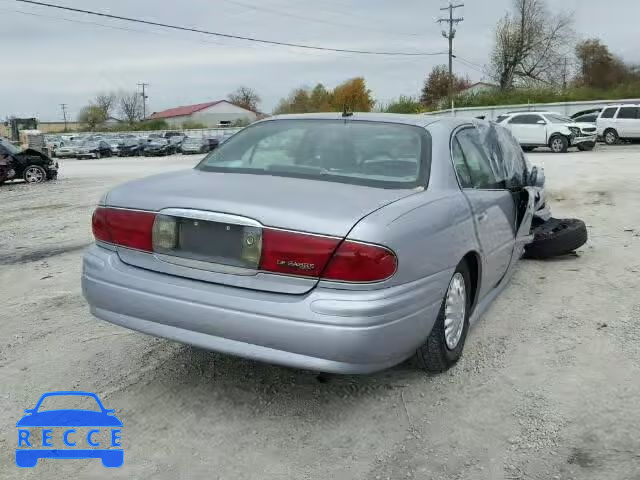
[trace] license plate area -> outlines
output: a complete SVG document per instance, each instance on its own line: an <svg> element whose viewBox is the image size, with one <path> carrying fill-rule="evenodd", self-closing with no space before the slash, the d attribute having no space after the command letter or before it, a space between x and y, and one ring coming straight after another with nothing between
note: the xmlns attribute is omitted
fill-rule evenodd
<svg viewBox="0 0 640 480"><path fill-rule="evenodd" d="M245 270L257 270L259 266L262 246L262 228L257 222L230 215L194 211L172 212L164 211L157 215L154 225L153 240L154 253L162 260L197 268L217 270L216 266ZM240 271L236 272L221 268L228 273L244 273Z"/></svg>

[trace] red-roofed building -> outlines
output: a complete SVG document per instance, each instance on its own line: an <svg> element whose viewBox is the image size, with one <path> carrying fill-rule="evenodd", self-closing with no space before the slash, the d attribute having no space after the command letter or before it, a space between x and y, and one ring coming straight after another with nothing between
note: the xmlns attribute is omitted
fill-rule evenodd
<svg viewBox="0 0 640 480"><path fill-rule="evenodd" d="M210 128L217 127L230 126L235 122L240 120L245 121L252 122L256 120L257 116L256 112L240 107L225 100L204 103L177 107L154 113L148 118L153 119L164 119L171 127L182 127L185 122L196 122Z"/></svg>

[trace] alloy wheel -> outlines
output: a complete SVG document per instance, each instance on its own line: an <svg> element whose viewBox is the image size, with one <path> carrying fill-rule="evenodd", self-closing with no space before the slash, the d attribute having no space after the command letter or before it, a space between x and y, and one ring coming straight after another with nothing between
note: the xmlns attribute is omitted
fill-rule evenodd
<svg viewBox="0 0 640 480"><path fill-rule="evenodd" d="M458 271L453 277L449 285L446 296L444 314L445 340L448 350L455 350L461 338L465 323L467 302L465 281L463 275Z"/></svg>

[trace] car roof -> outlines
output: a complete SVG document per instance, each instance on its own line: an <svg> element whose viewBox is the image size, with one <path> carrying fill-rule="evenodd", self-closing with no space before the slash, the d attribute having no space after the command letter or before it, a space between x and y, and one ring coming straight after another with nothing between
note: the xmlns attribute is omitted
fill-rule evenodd
<svg viewBox="0 0 640 480"><path fill-rule="evenodd" d="M346 117L340 112L332 112L328 113L316 113L296 114L276 115L260 121L256 123L278 120L298 119L323 120L340 120L394 123L426 127L437 123L453 129L461 125L477 122L483 122L483 120L471 117L443 116L434 116L427 114L403 114L360 112L355 112L351 115Z"/></svg>

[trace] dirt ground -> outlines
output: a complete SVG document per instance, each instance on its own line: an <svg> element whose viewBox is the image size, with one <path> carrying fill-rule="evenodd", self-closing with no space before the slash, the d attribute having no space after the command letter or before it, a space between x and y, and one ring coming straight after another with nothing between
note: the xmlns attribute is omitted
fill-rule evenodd
<svg viewBox="0 0 640 480"><path fill-rule="evenodd" d="M80 292L81 252L91 242L90 215L102 192L125 180L193 165L199 158L179 156L155 159L62 160L59 181L41 185L6 185L0 188L0 445L0 478L271 479L598 479L640 480L640 145L612 147L562 155L530 153L531 162L545 166L551 206L556 217L580 217L589 225L590 241L576 255L551 261L523 261L509 286L469 334L463 359L456 368L440 376L427 376L408 364L371 376L336 376L322 382L311 372L287 369L201 351L113 326L91 316ZM98 460L41 460L35 469L18 469L13 460L18 438L15 423L43 392L57 390L95 391L123 422L124 467L106 470Z"/></svg>

